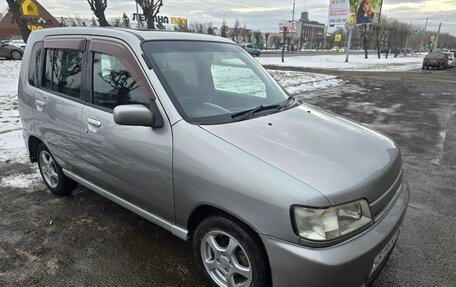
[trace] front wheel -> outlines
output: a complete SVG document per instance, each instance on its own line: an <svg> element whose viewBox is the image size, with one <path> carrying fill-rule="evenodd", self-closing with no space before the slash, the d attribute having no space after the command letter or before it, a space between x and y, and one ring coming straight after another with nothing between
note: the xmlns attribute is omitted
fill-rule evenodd
<svg viewBox="0 0 456 287"><path fill-rule="evenodd" d="M12 51L11 54L11 58L14 60L20 60L22 58L22 54L18 51L14 50L16 51Z"/></svg>
<svg viewBox="0 0 456 287"><path fill-rule="evenodd" d="M255 287L270 286L269 265L265 253L256 239L253 231L241 226L230 219L223 217L210 217L199 224L192 236L193 251L199 267L209 280L211 285L217 287L229 287L233 286L246 287Z"/></svg>
<svg viewBox="0 0 456 287"><path fill-rule="evenodd" d="M75 189L77 185L74 181L64 175L62 169L52 156L50 152L44 144L40 144L37 149L37 156L39 169L43 179L46 185L52 193L61 196L65 195L69 195Z"/></svg>
<svg viewBox="0 0 456 287"><path fill-rule="evenodd" d="M261 55L261 52L259 52L255 55L258 57L262 56Z"/></svg>

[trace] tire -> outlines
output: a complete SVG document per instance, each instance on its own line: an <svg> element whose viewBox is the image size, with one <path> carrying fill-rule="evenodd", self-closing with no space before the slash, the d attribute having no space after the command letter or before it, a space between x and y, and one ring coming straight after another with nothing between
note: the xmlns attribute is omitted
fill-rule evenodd
<svg viewBox="0 0 456 287"><path fill-rule="evenodd" d="M427 67L423 65L422 68L422 70L425 70L426 68Z"/></svg>
<svg viewBox="0 0 456 287"><path fill-rule="evenodd" d="M261 55L261 53L259 52L255 55L258 57L262 56Z"/></svg>
<svg viewBox="0 0 456 287"><path fill-rule="evenodd" d="M77 185L77 183L66 176L64 174L61 167L58 164L53 157L50 152L44 144L40 143L37 148L37 160L40 172L44 182L50 191L56 195L61 196L70 195Z"/></svg>
<svg viewBox="0 0 456 287"><path fill-rule="evenodd" d="M228 218L220 216L206 218L198 226L192 236L192 245L195 258L200 271L203 272L213 287L228 287L227 280L234 280L234 283L240 283L238 286L264 287L271 286L271 280L268 261L265 252L256 238L255 233L248 228L243 226Z"/></svg>
<svg viewBox="0 0 456 287"><path fill-rule="evenodd" d="M16 60L20 60L22 57L22 53L16 50L13 50L11 53L11 59Z"/></svg>

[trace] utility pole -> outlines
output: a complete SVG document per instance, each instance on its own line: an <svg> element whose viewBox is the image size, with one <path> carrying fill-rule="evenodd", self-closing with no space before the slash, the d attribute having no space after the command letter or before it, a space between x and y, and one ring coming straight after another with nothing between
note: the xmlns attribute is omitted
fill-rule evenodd
<svg viewBox="0 0 456 287"><path fill-rule="evenodd" d="M409 40L411 34L412 28L412 23L413 23L411 20L410 24L409 33L406 40L405 49L405 53L407 53L408 46Z"/></svg>
<svg viewBox="0 0 456 287"><path fill-rule="evenodd" d="M422 37L421 43L421 47L419 48L424 49L424 40L427 28L429 17L428 19L427 17L425 26L424 31Z"/></svg>
<svg viewBox="0 0 456 287"><path fill-rule="evenodd" d="M288 28L289 27L285 26L283 28L283 40L282 55L282 63L284 63L285 46L286 38L287 30Z"/></svg>
<svg viewBox="0 0 456 287"><path fill-rule="evenodd" d="M295 6L296 8L295 4L295 0L294 0L293 4L292 19L292 25L294 25L295 15Z"/></svg>
<svg viewBox="0 0 456 287"><path fill-rule="evenodd" d="M439 26L437 35L435 45L436 49L438 49L438 45L440 33L441 29L442 23L440 23Z"/></svg>
<svg viewBox="0 0 456 287"><path fill-rule="evenodd" d="M140 20L141 18L139 14L139 6L137 2L136 3L136 15L137 25L137 29L140 29Z"/></svg>
<svg viewBox="0 0 456 287"><path fill-rule="evenodd" d="M349 33L347 43L346 57L345 62L348 62L349 60L349 56L351 48L352 36L354 27L352 26L354 25L348 25L348 28L347 26Z"/></svg>

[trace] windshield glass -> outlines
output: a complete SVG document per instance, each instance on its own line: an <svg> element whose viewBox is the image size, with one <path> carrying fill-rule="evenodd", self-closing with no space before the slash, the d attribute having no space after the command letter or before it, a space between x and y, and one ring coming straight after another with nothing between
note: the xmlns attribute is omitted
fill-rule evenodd
<svg viewBox="0 0 456 287"><path fill-rule="evenodd" d="M143 49L181 116L189 122L200 124L211 124L233 122L233 114L263 106L277 105L287 100L288 96L282 89L259 64L240 47L233 44L210 42L182 41L151 41L143 43ZM266 109L262 109L258 116L268 113Z"/></svg>

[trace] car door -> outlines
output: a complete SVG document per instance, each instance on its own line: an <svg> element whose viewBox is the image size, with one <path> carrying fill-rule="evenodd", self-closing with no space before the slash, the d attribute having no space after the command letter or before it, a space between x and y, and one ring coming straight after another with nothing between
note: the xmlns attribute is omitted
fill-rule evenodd
<svg viewBox="0 0 456 287"><path fill-rule="evenodd" d="M3 42L1 42L0 45L0 57L9 57L9 51L7 47L7 44Z"/></svg>
<svg viewBox="0 0 456 287"><path fill-rule="evenodd" d="M120 105L141 104L149 107L153 104L159 104L153 90L136 57L127 44L119 40L97 37L90 39L89 49L91 68L89 75L91 100L83 109L82 118L85 125L82 138L83 144L83 158L87 165L84 176L88 180L99 187L116 196L169 222L174 221L174 209L172 163L172 133L170 124L166 119L162 128L156 128L140 126L118 126L113 119L113 109Z"/></svg>
<svg viewBox="0 0 456 287"><path fill-rule="evenodd" d="M65 169L70 170L74 170L80 161L81 127L81 115L84 104L84 100L83 71L86 65L85 56L85 52L87 41L87 37L49 37L45 39L44 44L41 79L38 84L38 89L33 89L33 95L35 103L35 128L59 164Z"/></svg>

